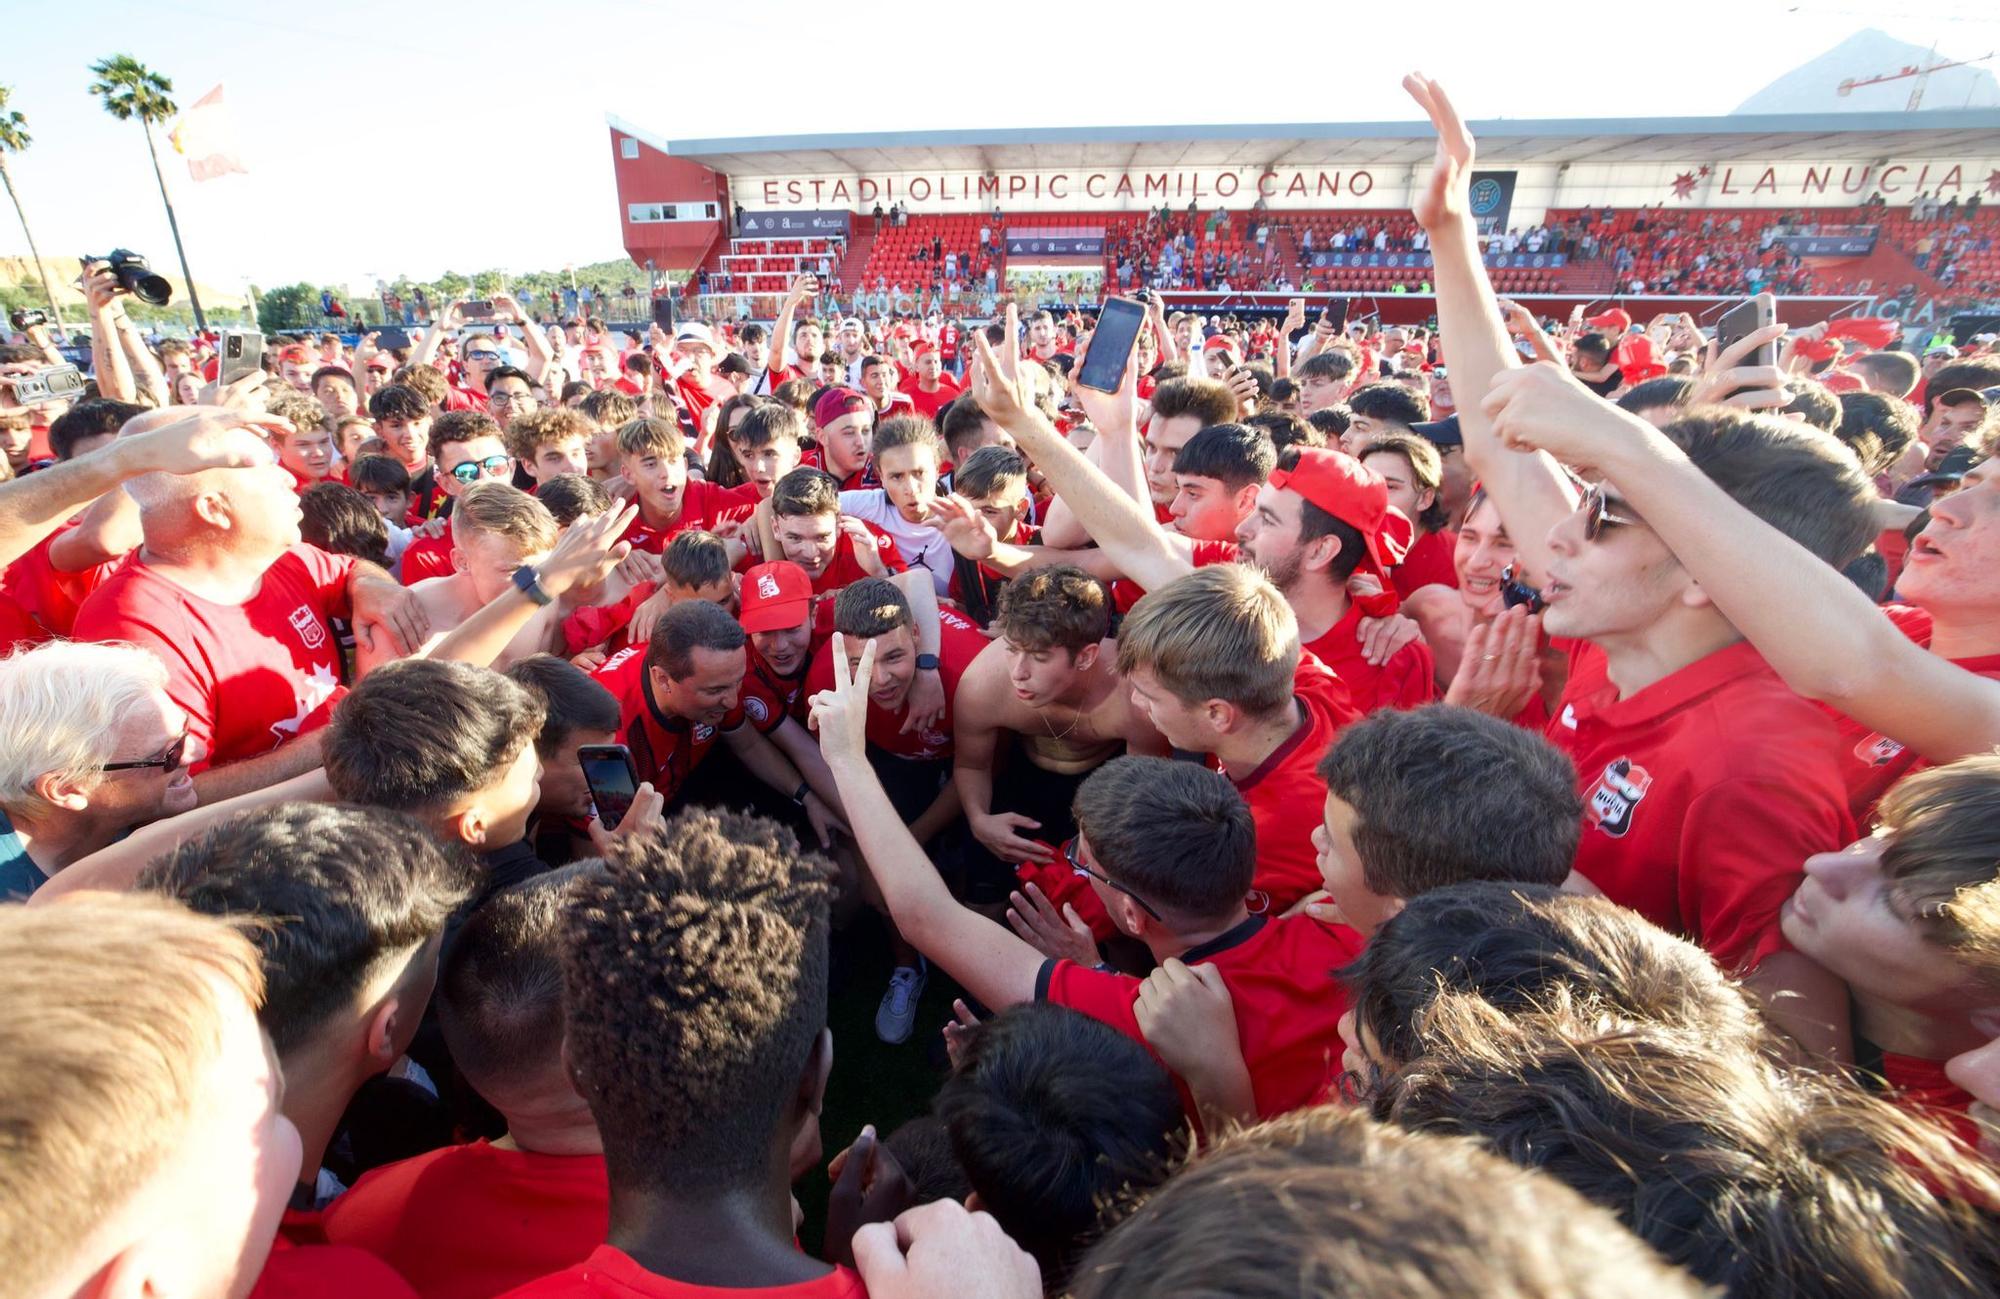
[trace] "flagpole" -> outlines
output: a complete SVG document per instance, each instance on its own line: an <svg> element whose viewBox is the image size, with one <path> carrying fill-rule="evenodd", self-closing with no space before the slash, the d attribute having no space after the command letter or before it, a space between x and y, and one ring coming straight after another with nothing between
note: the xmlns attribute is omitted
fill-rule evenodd
<svg viewBox="0 0 2000 1299"><path fill-rule="evenodd" d="M197 332L207 333L207 326L205 318L185 255L174 209L164 181L164 175L160 165L150 123L142 120L149 151L166 212L193 313Z"/></svg>

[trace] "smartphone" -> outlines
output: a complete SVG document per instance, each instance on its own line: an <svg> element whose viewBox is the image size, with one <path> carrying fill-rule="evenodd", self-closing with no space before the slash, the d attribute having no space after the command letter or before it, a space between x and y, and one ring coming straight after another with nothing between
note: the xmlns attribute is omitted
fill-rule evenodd
<svg viewBox="0 0 2000 1299"><path fill-rule="evenodd" d="M652 321L670 336L676 331L676 323L674 305L670 295L662 295L652 298Z"/></svg>
<svg viewBox="0 0 2000 1299"><path fill-rule="evenodd" d="M260 332L244 330L225 330L221 338L218 383L223 387L261 371L265 337Z"/></svg>
<svg viewBox="0 0 2000 1299"><path fill-rule="evenodd" d="M379 350L388 351L407 349L411 346L409 331L400 327L386 327L377 331L376 344Z"/></svg>
<svg viewBox="0 0 2000 1299"><path fill-rule="evenodd" d="M1120 388L1132 355L1132 348L1146 320L1147 307L1131 298L1111 297L1103 302L1084 363L1073 379L1077 385L1105 392L1115 392Z"/></svg>
<svg viewBox="0 0 2000 1299"><path fill-rule="evenodd" d="M578 757L599 821L608 829L616 829L632 805L638 791L639 779L628 748L620 744L586 745L578 747Z"/></svg>
<svg viewBox="0 0 2000 1299"><path fill-rule="evenodd" d="M489 300L474 300L463 303L461 310L463 316L469 319L491 319L495 313L494 304Z"/></svg>
<svg viewBox="0 0 2000 1299"><path fill-rule="evenodd" d="M1725 351L1748 335L1775 322L1775 298L1768 294L1760 294L1747 299L1725 312L1717 322L1718 353ZM1737 363L1742 366L1775 366L1777 362L1777 343L1773 340L1760 346Z"/></svg>
<svg viewBox="0 0 2000 1299"><path fill-rule="evenodd" d="M1322 312L1321 323L1336 332L1344 328L1347 322L1348 302L1347 298L1337 298L1329 301Z"/></svg>

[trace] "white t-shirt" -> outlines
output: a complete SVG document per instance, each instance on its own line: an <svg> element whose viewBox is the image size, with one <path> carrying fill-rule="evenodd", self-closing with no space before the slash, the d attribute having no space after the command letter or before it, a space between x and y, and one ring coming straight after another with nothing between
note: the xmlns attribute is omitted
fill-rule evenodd
<svg viewBox="0 0 2000 1299"><path fill-rule="evenodd" d="M948 595L954 560L952 549L941 531L929 525L913 525L904 518L882 489L842 491L839 495L839 512L874 524L894 540L903 559L911 568L920 567L928 570L940 599Z"/></svg>

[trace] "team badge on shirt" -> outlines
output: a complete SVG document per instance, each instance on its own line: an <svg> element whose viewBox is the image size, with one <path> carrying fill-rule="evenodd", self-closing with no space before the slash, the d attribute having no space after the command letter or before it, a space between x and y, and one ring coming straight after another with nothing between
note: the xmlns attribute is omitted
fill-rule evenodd
<svg viewBox="0 0 2000 1299"><path fill-rule="evenodd" d="M742 705L746 714L753 723L761 723L769 719L769 707L761 697L754 695L743 695L742 700Z"/></svg>
<svg viewBox="0 0 2000 1299"><path fill-rule="evenodd" d="M1873 767L1885 766L1896 759L1903 751L1904 747L1901 743L1875 732L1865 737L1855 747L1854 756L1864 764Z"/></svg>
<svg viewBox="0 0 2000 1299"><path fill-rule="evenodd" d="M306 605L301 605L288 615L288 622L298 634L307 649L316 650L324 644L326 639L325 628L318 615Z"/></svg>
<svg viewBox="0 0 2000 1299"><path fill-rule="evenodd" d="M1648 772L1624 757L1608 764L1586 797L1586 814L1596 828L1613 837L1623 837L1631 827L1634 812L1650 787L1653 779Z"/></svg>

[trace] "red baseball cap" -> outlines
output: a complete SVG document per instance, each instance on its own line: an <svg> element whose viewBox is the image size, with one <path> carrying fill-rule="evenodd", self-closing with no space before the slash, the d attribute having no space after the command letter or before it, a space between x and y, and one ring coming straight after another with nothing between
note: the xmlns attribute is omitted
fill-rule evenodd
<svg viewBox="0 0 2000 1299"><path fill-rule="evenodd" d="M1585 324L1597 328L1614 328L1622 331L1629 329L1632 322L1630 316L1622 309L1614 307L1598 315L1587 318Z"/></svg>
<svg viewBox="0 0 2000 1299"><path fill-rule="evenodd" d="M794 628L807 619L813 597L811 580L799 565L786 561L772 561L754 566L745 572L739 594L740 614L738 621L747 633L770 632Z"/></svg>
<svg viewBox="0 0 2000 1299"><path fill-rule="evenodd" d="M1218 334L1207 339L1203 345L1203 352L1216 351L1227 351L1233 354L1239 353L1235 341L1226 335Z"/></svg>
<svg viewBox="0 0 2000 1299"><path fill-rule="evenodd" d="M1393 593L1388 571L1403 560L1415 536L1412 522L1388 503L1388 487L1382 476L1339 449L1302 447L1294 468L1274 470L1268 482L1275 489L1289 489L1358 531L1362 536L1365 553L1358 567L1380 578L1386 593Z"/></svg>
<svg viewBox="0 0 2000 1299"><path fill-rule="evenodd" d="M937 348L932 342L920 340L913 345L912 352L913 357L918 357L936 352Z"/></svg>
<svg viewBox="0 0 2000 1299"><path fill-rule="evenodd" d="M873 410L872 402L866 395L853 388L835 387L824 391L815 404L813 412L813 421L816 428L822 429L843 416L858 410Z"/></svg>

